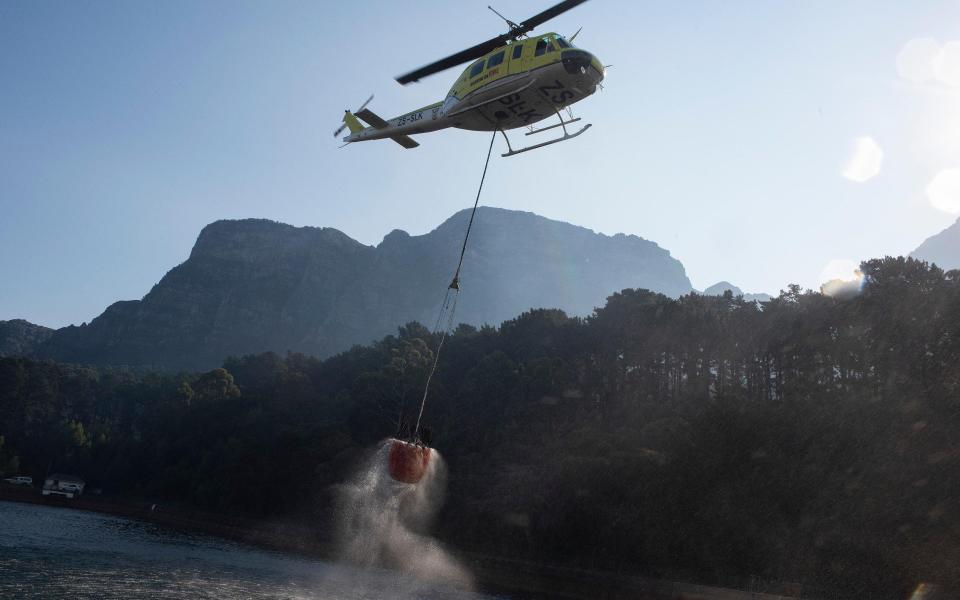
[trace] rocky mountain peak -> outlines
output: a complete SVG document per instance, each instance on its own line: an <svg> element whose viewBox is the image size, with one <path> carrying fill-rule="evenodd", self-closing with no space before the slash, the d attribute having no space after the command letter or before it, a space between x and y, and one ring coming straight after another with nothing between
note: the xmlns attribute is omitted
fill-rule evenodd
<svg viewBox="0 0 960 600"><path fill-rule="evenodd" d="M14 319L0 322L0 356L19 356L30 355L53 335L54 330L46 327L34 324L22 319Z"/></svg>
<svg viewBox="0 0 960 600"><path fill-rule="evenodd" d="M926 239L910 256L922 260L932 263L945 270L960 269L960 218L957 221L942 231Z"/></svg>
<svg viewBox="0 0 960 600"><path fill-rule="evenodd" d="M42 355L75 362L145 365L192 369L219 365L226 356L266 351L295 351L324 356L382 337L410 320L432 324L454 270L470 212L463 209L426 234L413 236L399 229L389 233L377 247L366 246L333 228L299 227L262 219L216 221L203 228L188 259L168 272L142 300L116 302L86 327L61 329L39 348ZM628 287L643 287L675 297L692 290L682 265L656 244L633 235L607 235L526 212L484 207L477 212L465 261L457 320L475 325L500 323L532 308L559 308L571 314L588 315L612 293Z"/></svg>

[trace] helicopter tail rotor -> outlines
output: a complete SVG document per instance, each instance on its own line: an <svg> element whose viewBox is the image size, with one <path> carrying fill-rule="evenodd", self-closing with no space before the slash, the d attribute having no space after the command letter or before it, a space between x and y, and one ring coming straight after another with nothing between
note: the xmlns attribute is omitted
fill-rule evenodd
<svg viewBox="0 0 960 600"><path fill-rule="evenodd" d="M342 133L345 128L350 128L351 133L363 129L363 125L358 121L354 114L360 112L365 109L368 104L373 100L374 95L371 95L357 110L352 112L346 109L343 119L343 124L333 133L334 137L338 137Z"/></svg>

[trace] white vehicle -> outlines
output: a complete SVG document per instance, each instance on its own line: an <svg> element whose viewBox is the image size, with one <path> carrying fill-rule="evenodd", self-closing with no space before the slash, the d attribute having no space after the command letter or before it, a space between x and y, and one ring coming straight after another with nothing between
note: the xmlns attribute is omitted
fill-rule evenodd
<svg viewBox="0 0 960 600"><path fill-rule="evenodd" d="M10 483L16 485L22 485L31 486L33 485L33 481L32 477L28 476L17 476L13 477L4 479L5 482Z"/></svg>
<svg viewBox="0 0 960 600"><path fill-rule="evenodd" d="M42 496L59 495L72 499L81 495L85 486L85 482L80 478L75 476L62 474L52 474L45 478L42 491Z"/></svg>

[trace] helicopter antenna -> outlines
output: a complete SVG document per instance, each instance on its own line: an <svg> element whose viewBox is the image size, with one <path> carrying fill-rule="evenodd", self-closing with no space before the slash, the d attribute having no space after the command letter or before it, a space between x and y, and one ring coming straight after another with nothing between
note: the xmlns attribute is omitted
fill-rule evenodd
<svg viewBox="0 0 960 600"><path fill-rule="evenodd" d="M506 22L511 31L511 32L516 29L519 29L519 25L508 19L501 14L495 9L492 6L488 5L488 9L499 17Z"/></svg>
<svg viewBox="0 0 960 600"><path fill-rule="evenodd" d="M568 42L572 43L577 36L581 32L582 28L581 26L569 39Z"/></svg>

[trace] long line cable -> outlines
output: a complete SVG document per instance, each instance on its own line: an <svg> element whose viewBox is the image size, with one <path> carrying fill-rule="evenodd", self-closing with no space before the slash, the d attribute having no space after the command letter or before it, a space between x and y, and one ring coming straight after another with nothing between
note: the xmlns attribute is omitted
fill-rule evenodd
<svg viewBox="0 0 960 600"><path fill-rule="evenodd" d="M492 152L492 148L497 132L495 129L491 138L481 179L464 238L456 270L452 280L447 289L445 298L435 328L435 333L442 320L443 314L449 306L449 314L436 350L433 363L425 384L423 395L414 433L414 439L418 439L419 429L430 387L430 384L438 365L441 351L445 341L453 325L460 288L459 282L467 245L485 180ZM451 289L453 298L451 302Z"/></svg>

